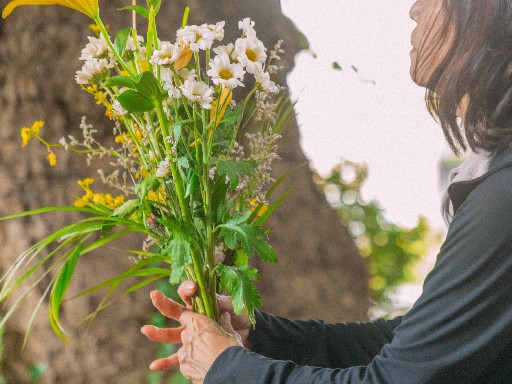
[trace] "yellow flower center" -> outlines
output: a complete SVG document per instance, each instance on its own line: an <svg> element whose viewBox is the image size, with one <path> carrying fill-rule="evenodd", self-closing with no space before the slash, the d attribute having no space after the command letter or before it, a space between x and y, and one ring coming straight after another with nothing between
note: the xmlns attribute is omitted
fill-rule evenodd
<svg viewBox="0 0 512 384"><path fill-rule="evenodd" d="M233 78L233 76L232 72L228 69L224 68L219 71L219 77L223 79L224 80L228 80L232 78Z"/></svg>
<svg viewBox="0 0 512 384"><path fill-rule="evenodd" d="M254 51L250 49L247 49L246 52L247 57L250 61L254 62L257 61L257 53Z"/></svg>

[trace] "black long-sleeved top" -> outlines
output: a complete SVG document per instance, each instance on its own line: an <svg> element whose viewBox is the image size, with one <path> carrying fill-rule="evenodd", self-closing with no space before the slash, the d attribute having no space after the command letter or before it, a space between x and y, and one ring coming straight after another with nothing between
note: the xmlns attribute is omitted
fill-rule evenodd
<svg viewBox="0 0 512 384"><path fill-rule="evenodd" d="M477 179L452 184L448 190L455 214L434 267L424 282L423 293L408 313L402 318L365 323L327 325L320 321L292 321L261 313L257 314L256 330L251 333L250 339L254 347L252 352L242 347L230 347L217 358L206 376L205 384L320 384L341 383L403 384L512 383L512 148L508 148L494 158L487 173Z"/></svg>

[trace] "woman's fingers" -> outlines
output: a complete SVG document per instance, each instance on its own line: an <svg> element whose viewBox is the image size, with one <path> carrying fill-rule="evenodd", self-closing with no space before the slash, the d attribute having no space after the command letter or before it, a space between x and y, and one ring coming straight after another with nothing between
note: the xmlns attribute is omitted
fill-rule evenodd
<svg viewBox="0 0 512 384"><path fill-rule="evenodd" d="M179 320L181 314L186 308L178 303L170 299L164 295L161 291L155 290L150 293L150 295L153 305L160 311L162 315L175 320Z"/></svg>
<svg viewBox="0 0 512 384"><path fill-rule="evenodd" d="M145 336L154 341L163 343L167 344L180 343L181 341L181 334L185 327L186 326L181 326L177 328L158 328L151 325L146 325L141 328L141 331Z"/></svg>
<svg viewBox="0 0 512 384"><path fill-rule="evenodd" d="M160 371L174 369L179 367L179 363L177 353L165 358L158 359L152 362L149 367L151 370L155 370Z"/></svg>
<svg viewBox="0 0 512 384"><path fill-rule="evenodd" d="M184 281L184 282L180 284L177 291L180 297L184 302L186 305L187 309L193 309L192 298L195 294L197 290L197 287L195 283L191 281Z"/></svg>

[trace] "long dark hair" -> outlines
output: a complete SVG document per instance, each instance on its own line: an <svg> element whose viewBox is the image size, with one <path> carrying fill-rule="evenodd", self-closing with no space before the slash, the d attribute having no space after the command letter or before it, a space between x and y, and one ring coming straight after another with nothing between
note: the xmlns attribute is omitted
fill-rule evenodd
<svg viewBox="0 0 512 384"><path fill-rule="evenodd" d="M444 26L434 39L435 44L427 49L427 59L429 63L442 44L449 43L451 47L446 57L429 79L425 98L428 110L439 123L452 150L457 154L466 150L468 146L475 151L482 149L494 154L512 144L512 0L443 0ZM457 110L466 94L469 102L462 122L457 117ZM446 42L448 34L451 41Z"/></svg>

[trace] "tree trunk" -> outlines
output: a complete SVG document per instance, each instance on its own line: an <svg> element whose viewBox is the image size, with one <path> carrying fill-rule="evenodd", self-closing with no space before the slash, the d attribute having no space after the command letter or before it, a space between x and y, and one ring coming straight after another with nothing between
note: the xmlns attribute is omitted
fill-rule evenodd
<svg viewBox="0 0 512 384"><path fill-rule="evenodd" d="M47 165L45 147L32 143L22 149L18 130L38 119L45 120L43 135L54 143L65 134L80 136L78 125L83 115L106 137L111 135L112 123L105 119L93 100L75 84L74 74L81 66L78 57L87 40L89 20L83 15L62 7L47 7L21 7L0 24L0 137L0 216L49 205L71 204L80 191L76 183L77 179L95 175L95 167L88 168L81 157L63 151L57 152L58 164L54 169ZM269 222L272 244L278 252L278 265L256 264L262 276L259 287L263 300L263 309L281 315L296 318L322 318L329 321L364 320L369 307L366 268L349 235L336 213L317 190L307 165L302 165L287 178L283 189L294 188ZM39 297L30 297L5 329L2 369L8 383L29 383L27 366L31 363L44 363L47 367L42 383L147 383L147 366L156 354L156 347L138 332L140 327L148 322L152 312L147 289L123 298L101 312L88 329L75 326L99 304L101 297L96 295L66 303L63 309L64 322L72 337L71 345L66 346L50 331L43 308L36 321L25 351L20 353L24 327ZM176 29L180 26L183 9L188 4L191 8L190 24L226 20L226 41L232 41L238 34L237 21L245 17L255 20L259 38L270 48L279 39L284 39L283 72L280 80L284 84L286 75L294 66L294 54L307 47L306 39L281 12L278 0L261 2L249 0L191 1L164 2L158 22L161 39L173 40ZM27 218L0 223L0 272L4 271L24 249L70 220L68 215ZM81 259L71 291L78 291L113 276L130 265L131 261L123 253L106 250ZM280 144L280 160L274 164L275 177L308 161L300 150L298 126L295 121L286 130ZM130 13L115 11L127 2L117 0L110 2L100 2L101 14L113 32L129 23ZM131 239L129 244L123 239L123 247L140 248L140 239Z"/></svg>

